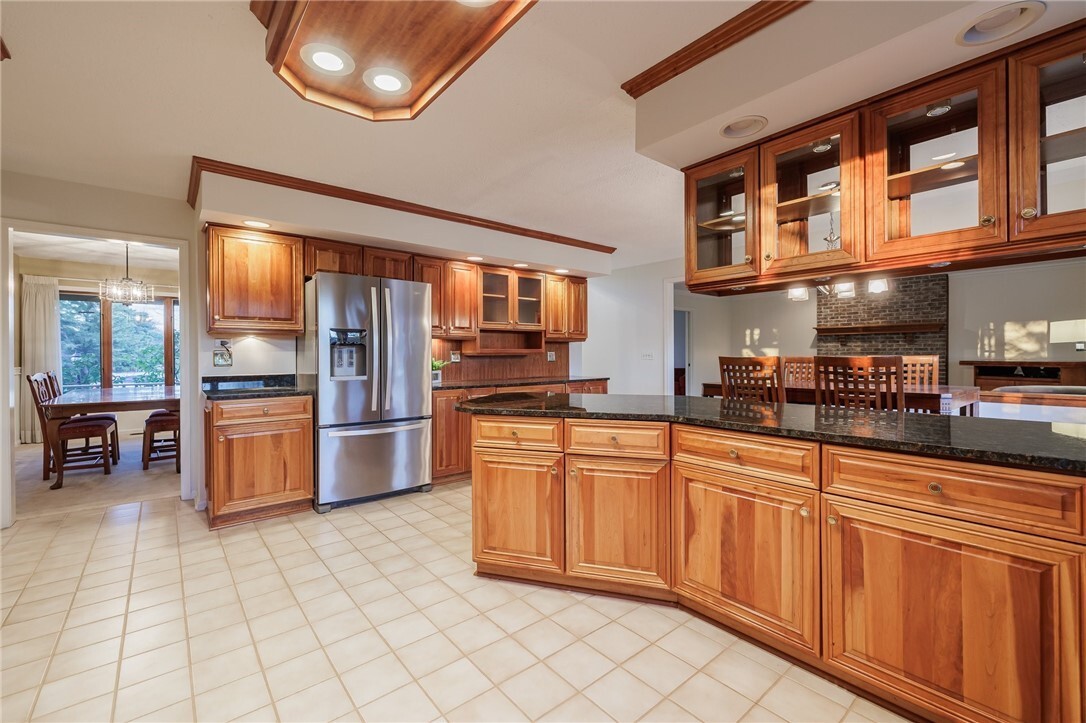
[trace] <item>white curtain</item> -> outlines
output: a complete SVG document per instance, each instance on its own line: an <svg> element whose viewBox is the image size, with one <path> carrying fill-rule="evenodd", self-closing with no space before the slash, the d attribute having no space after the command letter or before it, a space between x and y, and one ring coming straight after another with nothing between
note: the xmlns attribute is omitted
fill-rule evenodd
<svg viewBox="0 0 1086 723"><path fill-rule="evenodd" d="M59 286L57 278L23 275L22 280L21 313L21 342L23 378L21 384L26 385L25 376L41 372L54 371L61 375L60 360ZM25 387L20 395L20 441L24 443L41 443L43 439L33 400L29 388Z"/></svg>

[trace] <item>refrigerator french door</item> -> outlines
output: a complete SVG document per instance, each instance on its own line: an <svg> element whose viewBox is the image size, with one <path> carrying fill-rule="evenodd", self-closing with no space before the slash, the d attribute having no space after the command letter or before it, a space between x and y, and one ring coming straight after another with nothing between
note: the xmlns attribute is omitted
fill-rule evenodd
<svg viewBox="0 0 1086 723"><path fill-rule="evenodd" d="M319 271L305 285L306 333L298 348L299 384L315 393L316 437L316 509L324 513L334 506L392 492L429 487L431 480L431 400L430 363L431 353L430 286L426 284Z"/></svg>

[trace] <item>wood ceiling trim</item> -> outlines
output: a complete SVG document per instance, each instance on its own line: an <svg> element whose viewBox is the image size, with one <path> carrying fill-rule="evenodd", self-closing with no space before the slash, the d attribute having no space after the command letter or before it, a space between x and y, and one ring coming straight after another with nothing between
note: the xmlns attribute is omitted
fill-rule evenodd
<svg viewBox="0 0 1086 723"><path fill-rule="evenodd" d="M487 229L607 254L613 254L617 248L609 246L551 233L445 210L384 196L217 160L193 156L187 195L187 203L195 209L202 173L207 172L360 203Z"/></svg>
<svg viewBox="0 0 1086 723"><path fill-rule="evenodd" d="M812 0L761 0L696 40L622 84L621 88L635 99L765 28L808 4Z"/></svg>

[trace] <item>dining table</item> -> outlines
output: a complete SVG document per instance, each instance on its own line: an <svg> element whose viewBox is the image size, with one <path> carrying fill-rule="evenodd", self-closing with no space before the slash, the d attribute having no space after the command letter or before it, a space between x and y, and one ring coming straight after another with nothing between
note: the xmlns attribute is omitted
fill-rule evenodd
<svg viewBox="0 0 1086 723"><path fill-rule="evenodd" d="M180 411L181 386L141 385L108 388L94 387L84 387L72 389L42 403L41 407L46 420L46 434L54 460L63 460L63 446L59 432L60 426L77 415L99 413L112 413L128 411L164 409L170 411ZM63 485L63 465L57 463L57 480L49 489L60 489Z"/></svg>
<svg viewBox="0 0 1086 723"><path fill-rule="evenodd" d="M907 411L917 411L923 413L956 414L964 416L975 416L980 402L980 388L975 386L964 386L933 384L911 384L904 386L905 407ZM815 388L813 382L793 380L785 383L785 397L788 402L803 404L815 404ZM720 382L702 384L702 397L718 397L723 395Z"/></svg>

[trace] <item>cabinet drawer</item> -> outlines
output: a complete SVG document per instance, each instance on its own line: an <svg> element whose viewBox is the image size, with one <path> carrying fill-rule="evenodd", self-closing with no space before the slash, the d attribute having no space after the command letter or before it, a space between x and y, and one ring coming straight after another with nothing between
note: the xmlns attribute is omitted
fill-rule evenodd
<svg viewBox="0 0 1086 723"><path fill-rule="evenodd" d="M818 469L819 445L815 443L722 431L674 424L672 432L672 459L726 470L737 471L778 481L809 487L818 487Z"/></svg>
<svg viewBox="0 0 1086 723"><path fill-rule="evenodd" d="M669 424L665 423L642 423L607 421L571 421L566 422L566 433L565 438L567 451L597 455L654 458L666 459L668 455Z"/></svg>
<svg viewBox="0 0 1086 723"><path fill-rule="evenodd" d="M966 520L1063 539L1081 541L1085 539L1083 494L1086 478L857 449L826 446L824 452L825 491Z"/></svg>
<svg viewBox="0 0 1086 723"><path fill-rule="evenodd" d="M562 420L538 418L474 416L472 421L473 427L473 443L477 446L496 448L509 448L533 450L562 451Z"/></svg>
<svg viewBox="0 0 1086 723"><path fill-rule="evenodd" d="M307 396L236 400L232 401L217 401L212 404L212 421L214 425L250 422L264 420L298 419L312 417L312 397Z"/></svg>

